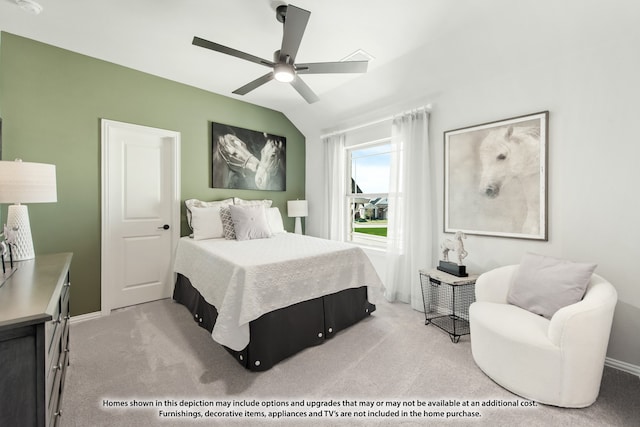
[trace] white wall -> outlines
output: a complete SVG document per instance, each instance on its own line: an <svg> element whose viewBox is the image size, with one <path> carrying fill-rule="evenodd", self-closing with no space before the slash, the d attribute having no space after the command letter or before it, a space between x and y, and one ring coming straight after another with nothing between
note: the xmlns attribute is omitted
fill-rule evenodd
<svg viewBox="0 0 640 427"><path fill-rule="evenodd" d="M518 262L524 252L528 251L598 263L597 272L611 281L617 289L619 296L608 353L608 357L640 367L640 286L635 268L640 259L640 227L637 220L640 209L640 196L636 186L640 181L640 138L637 125L640 114L640 32L636 20L638 7L622 2L627 7L607 8L608 2L588 2L585 8L554 10L528 10L520 16L504 16L501 27L489 26L481 33L448 35L411 54L405 61L376 71L386 73L394 85L395 100L388 99L389 88L385 87L385 100L377 108L381 116L395 107L399 113L410 100L433 104L430 139L436 147L435 168L437 179L434 202L438 213L437 231L443 240L443 131L541 111L549 110L548 218L549 242L476 236L469 236L465 243L469 255L466 261L471 271L481 272L502 265ZM307 219L307 234L324 235L322 201L324 178L320 129L304 130L307 137L307 197L310 202L310 215ZM370 104L362 107L362 114L375 108ZM348 122L340 117L334 125Z"/></svg>

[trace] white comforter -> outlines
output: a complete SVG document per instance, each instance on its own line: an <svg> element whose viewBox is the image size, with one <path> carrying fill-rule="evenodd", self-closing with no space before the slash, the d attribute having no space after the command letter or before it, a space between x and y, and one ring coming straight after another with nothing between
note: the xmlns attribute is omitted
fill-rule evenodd
<svg viewBox="0 0 640 427"><path fill-rule="evenodd" d="M268 312L303 301L334 293L347 288L355 288L366 285L371 289L368 293L370 303L376 303L371 299L376 293L371 290L381 287L381 282L368 258L361 248L350 244L284 232L270 238L242 241L218 239L195 241L189 238L180 239L177 250L174 271L187 277L207 302L215 306L218 311L218 317L212 333L215 341L237 351L242 350L249 342L249 322Z"/></svg>

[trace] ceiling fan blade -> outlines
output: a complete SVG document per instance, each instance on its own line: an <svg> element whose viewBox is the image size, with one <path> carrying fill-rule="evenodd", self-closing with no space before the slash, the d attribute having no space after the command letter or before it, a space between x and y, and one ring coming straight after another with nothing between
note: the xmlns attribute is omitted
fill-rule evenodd
<svg viewBox="0 0 640 427"><path fill-rule="evenodd" d="M367 71L368 61L345 61L343 62L333 62L309 63L295 64L297 74L312 74L335 73L364 73Z"/></svg>
<svg viewBox="0 0 640 427"><path fill-rule="evenodd" d="M233 91L234 94L243 95L247 94L249 92L270 81L274 78L273 72L270 72L237 89Z"/></svg>
<svg viewBox="0 0 640 427"><path fill-rule="evenodd" d="M296 76L291 84L306 101L310 104L318 101L319 99L318 97L300 77Z"/></svg>
<svg viewBox="0 0 640 427"><path fill-rule="evenodd" d="M270 67L274 66L273 62L226 46L197 37L194 37L192 43L194 45L212 50L232 56Z"/></svg>
<svg viewBox="0 0 640 427"><path fill-rule="evenodd" d="M285 17L282 42L280 52L280 58L283 62L288 55L291 58L289 63L293 63L297 54L303 35L311 13L308 11L288 4Z"/></svg>

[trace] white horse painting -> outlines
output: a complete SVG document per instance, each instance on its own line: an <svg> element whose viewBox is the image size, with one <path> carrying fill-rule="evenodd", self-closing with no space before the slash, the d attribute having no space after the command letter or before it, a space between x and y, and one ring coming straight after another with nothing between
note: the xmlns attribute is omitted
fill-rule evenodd
<svg viewBox="0 0 640 427"><path fill-rule="evenodd" d="M480 144L479 151L481 170L478 191L487 198L492 199L499 198L503 187L510 185L517 185L525 199L527 212L522 227L522 234L538 235L540 231L540 175L541 171L540 154L540 129L536 127L510 126L499 127L489 132Z"/></svg>
<svg viewBox="0 0 640 427"><path fill-rule="evenodd" d="M285 191L286 186L286 138L263 133L220 124L212 123L212 187L217 188L229 188Z"/></svg>
<svg viewBox="0 0 640 427"><path fill-rule="evenodd" d="M282 176L284 153L284 146L282 140L271 139L265 134L267 141L261 150L261 155L254 179L257 188L262 190L276 188L284 188L284 182L282 182Z"/></svg>

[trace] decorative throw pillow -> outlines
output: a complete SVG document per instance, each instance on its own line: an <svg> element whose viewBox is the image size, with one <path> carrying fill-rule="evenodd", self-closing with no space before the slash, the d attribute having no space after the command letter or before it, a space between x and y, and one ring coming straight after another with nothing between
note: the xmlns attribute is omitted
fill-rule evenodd
<svg viewBox="0 0 640 427"><path fill-rule="evenodd" d="M194 240L199 240L224 237L223 226L220 213L221 206L207 207L196 207L191 207L193 236Z"/></svg>
<svg viewBox="0 0 640 427"><path fill-rule="evenodd" d="M272 207L267 209L266 210L266 214L268 223L272 234L277 234L286 232L284 228L282 217L278 207Z"/></svg>
<svg viewBox="0 0 640 427"><path fill-rule="evenodd" d="M271 231L265 213L265 209L263 205L249 206L239 206L233 205L229 207L234 227L237 240L247 240L265 238L271 237Z"/></svg>
<svg viewBox="0 0 640 427"><path fill-rule="evenodd" d="M251 206L260 205L264 205L266 209L272 206L272 200L265 199L263 200L247 200L236 197L234 197L233 200L233 204L236 205Z"/></svg>
<svg viewBox="0 0 640 427"><path fill-rule="evenodd" d="M235 230L233 222L230 211L230 205L228 206L221 207L220 212L221 221L223 226L223 232L225 239L230 240L235 240L236 238Z"/></svg>
<svg viewBox="0 0 640 427"><path fill-rule="evenodd" d="M202 207L200 208L208 207L212 207L227 206L233 204L233 198L229 198L223 200L206 202L196 199L191 199L185 200L186 212L188 226L193 230L192 221L192 207Z"/></svg>
<svg viewBox="0 0 640 427"><path fill-rule="evenodd" d="M515 275L507 296L507 302L544 317L550 319L557 310L580 301L583 297L596 265L589 263L578 263L553 257L539 255L527 252L523 257L519 267Z"/></svg>

